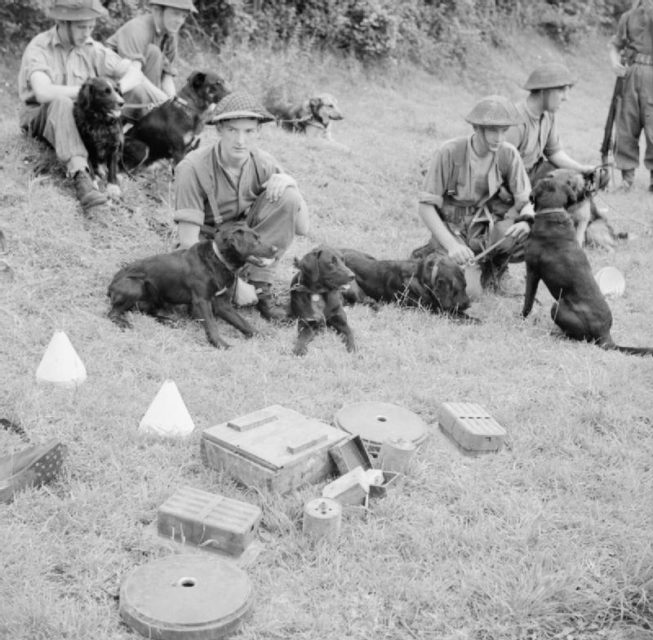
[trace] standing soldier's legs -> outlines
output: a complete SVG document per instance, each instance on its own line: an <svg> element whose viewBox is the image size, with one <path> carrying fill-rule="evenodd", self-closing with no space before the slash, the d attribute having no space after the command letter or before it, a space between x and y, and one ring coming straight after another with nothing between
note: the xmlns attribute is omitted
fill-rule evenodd
<svg viewBox="0 0 653 640"><path fill-rule="evenodd" d="M625 186L629 187L633 182L635 170L639 163L639 139L642 127L640 111L639 78L642 65L636 65L630 69L629 74L625 79L622 98L616 119L614 156L616 167L621 170Z"/></svg>

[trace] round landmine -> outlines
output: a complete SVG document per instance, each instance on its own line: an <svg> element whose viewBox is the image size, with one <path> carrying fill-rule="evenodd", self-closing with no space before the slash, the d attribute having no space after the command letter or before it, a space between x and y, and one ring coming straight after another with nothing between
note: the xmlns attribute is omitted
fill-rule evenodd
<svg viewBox="0 0 653 640"><path fill-rule="evenodd" d="M234 564L224 560L208 558L204 555L193 555L187 554L164 557L137 568L124 580L120 590L120 614L126 623L145 637L163 640L195 640L223 638L234 630L248 611L252 602L252 589L250 581L246 574Z"/></svg>
<svg viewBox="0 0 653 640"><path fill-rule="evenodd" d="M625 290L625 280L623 275L617 268L610 266L605 266L596 273L595 278L601 292L604 296L609 297L611 296L618 297L623 295Z"/></svg>
<svg viewBox="0 0 653 640"><path fill-rule="evenodd" d="M358 435L363 441L370 456L378 457L381 446L384 442L392 440L402 440L410 442L417 447L424 442L428 434L425 422L415 413L395 404L372 401L368 401L343 406L336 414L334 420L337 426L353 435Z"/></svg>

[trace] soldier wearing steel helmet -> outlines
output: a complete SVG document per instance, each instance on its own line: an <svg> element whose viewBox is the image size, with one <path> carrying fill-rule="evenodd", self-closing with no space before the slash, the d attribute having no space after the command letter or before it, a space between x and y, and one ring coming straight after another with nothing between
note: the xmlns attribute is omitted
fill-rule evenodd
<svg viewBox="0 0 653 640"><path fill-rule="evenodd" d="M139 67L147 79L140 89L146 91L146 95L125 96L129 102L144 103L156 103L176 95L174 79L177 74L178 42L178 33L189 14L197 11L191 0L150 0L150 13L138 16L130 20L121 27L107 40L107 44L122 57L134 61ZM132 114L136 120L139 114Z"/></svg>
<svg viewBox="0 0 653 640"><path fill-rule="evenodd" d="M490 246L499 244L480 260L482 287L501 290L503 277L506 273L508 262L523 260L523 243L528 234L534 213L529 198L531 186L522 161L516 148L504 140L509 127L519 122L519 115L511 102L502 96L489 96L480 100L467 115L466 120L474 127L471 135L447 141L434 153L420 193L418 213L432 235L428 244L412 253L416 258L432 252L450 257L464 266Z"/></svg>
<svg viewBox="0 0 653 640"><path fill-rule="evenodd" d="M616 167L622 171L622 187L627 190L632 187L640 158L639 140L643 130L645 137L646 145L644 157L644 164L649 173L649 190L653 191L653 0L635 0L631 8L622 15L619 21L616 34L609 43L609 56L612 67L616 75L624 78L620 107L616 113L614 158Z"/></svg>
<svg viewBox="0 0 653 640"><path fill-rule="evenodd" d="M27 46L22 57L18 78L19 95L23 106L19 118L21 128L30 134L47 141L54 149L59 160L65 164L69 176L73 177L77 197L84 210L107 203L107 196L96 188L88 172L88 154L76 127L73 115L73 105L82 84L90 77L104 76L119 81L123 92L132 89L142 81L142 73L129 62L91 37L97 19L105 17L108 13L99 0L54 0L48 14L56 23L51 29L34 37Z"/></svg>
<svg viewBox="0 0 653 640"><path fill-rule="evenodd" d="M570 169L584 173L594 171L594 166L579 163L568 155L564 150L557 131L556 115L562 103L566 101L574 81L568 68L561 63L546 63L533 70L523 87L530 93L525 100L515 105L522 121L507 132L506 140L514 145L519 151L532 184L536 183L539 178L556 168Z"/></svg>

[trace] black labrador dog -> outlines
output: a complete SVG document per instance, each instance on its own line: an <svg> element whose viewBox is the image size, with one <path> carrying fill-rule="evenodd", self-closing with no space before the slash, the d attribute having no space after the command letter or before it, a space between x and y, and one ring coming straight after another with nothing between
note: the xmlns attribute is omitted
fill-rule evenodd
<svg viewBox="0 0 653 640"><path fill-rule="evenodd" d="M472 320L464 312L471 304L466 292L466 283L464 273L461 267L448 257L441 257L431 254L421 259L397 260L378 260L369 254L353 249L340 249L345 263L355 274L355 284L342 294L346 302L373 302L397 303L403 306L423 308L438 313L447 313L453 317Z"/></svg>
<svg viewBox="0 0 653 640"><path fill-rule="evenodd" d="M539 282L542 280L555 300L551 310L552 319L569 338L592 342L605 349L611 349L635 355L653 355L653 349L622 346L616 345L611 336L612 316L611 311L593 276L587 257L577 240L573 222L565 209L576 197L570 187L550 177L539 181L531 194L536 212L533 227L528 237L525 250L526 274L526 288L522 314L524 318L531 312Z"/></svg>
<svg viewBox="0 0 653 640"><path fill-rule="evenodd" d="M306 355L308 343L313 339L318 331L327 327L332 328L341 335L348 351L352 352L356 350L355 340L342 305L341 290L354 280L355 274L346 266L342 257L337 250L323 245L312 250L299 260L295 259L295 266L298 270L291 281L290 296L291 316L298 319L298 336L292 352L296 355Z"/></svg>
<svg viewBox="0 0 653 640"><path fill-rule="evenodd" d="M277 247L262 243L258 234L244 223L223 226L213 239L197 243L190 248L153 256L130 263L115 275L108 289L111 305L108 317L122 328L130 326L124 314L133 308L159 318L159 313L175 305L190 305L193 316L203 319L208 340L213 345L222 349L231 346L219 337L216 316L225 320L249 338L254 334L252 327L231 305L231 290L236 278L235 272L247 262L262 265L277 254Z"/></svg>
<svg viewBox="0 0 653 640"><path fill-rule="evenodd" d="M117 177L119 162L122 154L124 139L121 118L121 110L124 100L116 84L112 81L105 78L90 78L83 83L73 106L74 119L81 138L88 152L89 169L92 177L103 174L105 166L109 194L115 197L121 195Z"/></svg>
<svg viewBox="0 0 653 640"><path fill-rule="evenodd" d="M170 158L176 166L188 152L197 146L199 140L195 139L206 123L210 108L228 94L225 82L218 74L208 71L194 71L188 78L186 83L175 97L157 106L136 123L125 135L125 143L123 155L123 165L128 171L148 165L158 160Z"/></svg>

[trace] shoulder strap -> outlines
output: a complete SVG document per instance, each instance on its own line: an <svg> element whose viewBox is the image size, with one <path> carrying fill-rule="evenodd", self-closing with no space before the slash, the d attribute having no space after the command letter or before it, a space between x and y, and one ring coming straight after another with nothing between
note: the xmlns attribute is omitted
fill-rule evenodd
<svg viewBox="0 0 653 640"><path fill-rule="evenodd" d="M455 193L462 166L464 162L467 143L467 138L460 138L453 147L452 160L453 158L453 170L449 178L446 188L446 193Z"/></svg>

